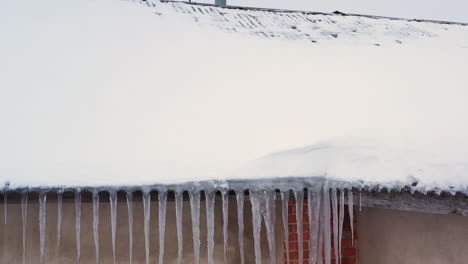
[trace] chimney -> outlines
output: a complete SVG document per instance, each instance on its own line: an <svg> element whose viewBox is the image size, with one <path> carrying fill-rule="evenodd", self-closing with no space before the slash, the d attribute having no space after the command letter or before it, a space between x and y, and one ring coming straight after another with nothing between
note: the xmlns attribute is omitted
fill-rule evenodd
<svg viewBox="0 0 468 264"><path fill-rule="evenodd" d="M226 6L226 0L215 0L215 5L224 6Z"/></svg>

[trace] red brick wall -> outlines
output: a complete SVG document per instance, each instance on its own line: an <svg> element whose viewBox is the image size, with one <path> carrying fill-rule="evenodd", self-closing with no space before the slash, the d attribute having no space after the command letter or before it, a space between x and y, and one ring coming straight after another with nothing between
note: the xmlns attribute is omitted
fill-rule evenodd
<svg viewBox="0 0 468 264"><path fill-rule="evenodd" d="M356 248L357 242L357 231L356 227L357 217L356 211L354 211L353 227L354 233L354 244L352 243L351 226L347 204L345 207L345 215L343 227L341 264L357 264L357 252ZM296 210L296 200L290 200L288 207L288 214L289 244L287 248L285 244L284 264L287 264L287 254L289 254L290 262L289 264L299 264L299 253L297 229ZM304 236L303 251L304 259L303 264L309 264L308 257L309 259L309 242L308 209L307 200L304 201L303 216L303 238ZM335 263L335 258L334 249L332 248L332 263ZM333 248L333 238L332 240L332 246ZM333 230L332 226L330 230ZM331 227L332 223L330 223Z"/></svg>

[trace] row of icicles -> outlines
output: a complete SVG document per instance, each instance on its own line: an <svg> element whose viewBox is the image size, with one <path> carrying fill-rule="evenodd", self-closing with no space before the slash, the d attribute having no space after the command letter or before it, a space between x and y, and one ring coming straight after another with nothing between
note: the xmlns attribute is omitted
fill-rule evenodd
<svg viewBox="0 0 468 264"><path fill-rule="evenodd" d="M308 190L294 191L298 239L299 257L300 263L308 260L310 264L324 263L331 264L332 247L336 256L341 256L341 240L343 232L345 196L347 192L348 213L351 223L353 223L353 194L351 190L329 188L324 188L319 192ZM250 191L249 197L252 205L252 218L254 242L255 264L261 264L261 227L263 219L266 228L270 259L270 263L277 264L275 244L275 210L276 191ZM189 192L191 211L194 255L193 264L200 264L200 191ZM206 204L207 228L207 252L208 264L214 264L214 209L216 190L211 191L204 191ZM167 195L167 191L158 190L159 212L159 263L163 264ZM239 248L241 264L244 264L244 208L244 191L236 192ZM175 192L176 221L178 248L178 264L182 264L182 251L183 247L182 218L183 192ZM143 195L144 225L144 232L146 264L149 264L149 240L151 193L147 190ZM39 196L39 222L40 244L40 258L42 263L44 256L45 239L46 199L46 192L41 192ZM99 262L99 197L98 192L93 192L93 232L96 256L96 262ZM228 233L228 211L229 195L228 191L222 191L223 236L224 246L224 263L227 263ZM113 258L115 263L115 256L117 209L117 193L109 190L111 217L111 223ZM305 197L307 191L307 203L310 239L309 246L309 258L304 260L303 247L303 209ZM126 193L128 213L129 243L129 263L132 263L133 239L133 195L131 191ZM75 195L76 231L76 242L77 262L80 258L81 194L78 190ZM23 259L25 264L27 210L28 192L23 192L21 196ZM288 205L290 197L290 192L281 192L282 208L282 218L284 234L288 234ZM60 244L63 193L58 193L57 240ZM7 195L4 196L5 224L7 217ZM288 235L284 235L285 244L289 246ZM354 243L353 224L351 226L352 242ZM340 258L335 258L336 264L340 263ZM290 263L289 254L286 254L288 263Z"/></svg>

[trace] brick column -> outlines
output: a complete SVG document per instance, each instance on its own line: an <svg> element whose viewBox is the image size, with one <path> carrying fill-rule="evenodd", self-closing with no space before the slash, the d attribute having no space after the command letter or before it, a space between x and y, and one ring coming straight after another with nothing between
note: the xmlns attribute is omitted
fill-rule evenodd
<svg viewBox="0 0 468 264"><path fill-rule="evenodd" d="M357 241L357 214L355 209L354 211L353 227L354 233L354 245L352 240L350 219L348 213L348 208L345 204L345 214L343 227L341 264L357 264L357 253L356 249ZM288 206L288 216L289 244L287 248L285 244L284 264L287 264L287 254L289 254L290 260L290 264L300 264L298 259L299 257L296 211L296 200L290 200ZM307 200L304 201L303 216L303 235L304 239L303 248L303 252L304 260L302 264L309 264L308 257L309 259L309 242L310 238L309 234L308 213L308 208ZM333 244L333 238L332 240L332 263L335 263L335 258ZM330 223L331 227L332 223Z"/></svg>

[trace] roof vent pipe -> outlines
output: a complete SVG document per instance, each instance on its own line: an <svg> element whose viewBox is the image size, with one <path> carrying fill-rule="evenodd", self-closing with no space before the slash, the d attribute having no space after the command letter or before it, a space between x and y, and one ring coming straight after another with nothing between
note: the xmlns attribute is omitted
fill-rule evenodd
<svg viewBox="0 0 468 264"><path fill-rule="evenodd" d="M224 6L226 6L226 0L215 0L215 5Z"/></svg>

